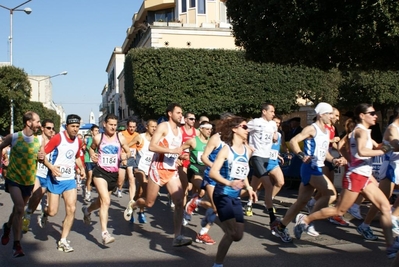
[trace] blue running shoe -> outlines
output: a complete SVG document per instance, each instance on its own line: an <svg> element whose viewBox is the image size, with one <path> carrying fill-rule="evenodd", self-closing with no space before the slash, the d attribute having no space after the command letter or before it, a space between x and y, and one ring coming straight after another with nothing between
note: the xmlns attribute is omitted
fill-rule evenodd
<svg viewBox="0 0 399 267"><path fill-rule="evenodd" d="M145 214L143 213L145 212L138 212L138 219L139 223L147 223Z"/></svg>

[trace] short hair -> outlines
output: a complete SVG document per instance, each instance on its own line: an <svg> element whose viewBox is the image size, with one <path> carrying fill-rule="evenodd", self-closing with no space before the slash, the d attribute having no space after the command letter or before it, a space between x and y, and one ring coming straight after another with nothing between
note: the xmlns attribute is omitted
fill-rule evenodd
<svg viewBox="0 0 399 267"><path fill-rule="evenodd" d="M44 128L46 124L49 123L54 124L53 120L49 119L44 119L41 123L41 124Z"/></svg>
<svg viewBox="0 0 399 267"><path fill-rule="evenodd" d="M36 115L38 114L32 111L26 111L28 112L24 113L23 118L23 122L24 126L25 126L27 122L33 120L34 115Z"/></svg>
<svg viewBox="0 0 399 267"><path fill-rule="evenodd" d="M191 115L196 115L192 112L187 112L184 114L184 118L188 118L188 115L193 114Z"/></svg>
<svg viewBox="0 0 399 267"><path fill-rule="evenodd" d="M100 127L95 124L93 124L90 129L90 131L92 131L97 128L98 130L99 128Z"/></svg>
<svg viewBox="0 0 399 267"><path fill-rule="evenodd" d="M171 112L173 112L176 107L182 108L179 104L175 103L171 103L167 106L166 111L166 117L169 118L169 117L168 113Z"/></svg>
<svg viewBox="0 0 399 267"><path fill-rule="evenodd" d="M150 122L156 122L154 123L158 124L156 120L152 119L150 119L146 122L146 126L149 126Z"/></svg>
<svg viewBox="0 0 399 267"><path fill-rule="evenodd" d="M106 122L108 122L110 120L118 120L118 117L114 114L110 113L108 114L107 114L104 120Z"/></svg>
<svg viewBox="0 0 399 267"><path fill-rule="evenodd" d="M282 121L282 116L277 114L275 114L274 118L276 118L280 120L282 123L283 119Z"/></svg>
<svg viewBox="0 0 399 267"><path fill-rule="evenodd" d="M271 105L272 106L274 107L271 103L265 102L266 103L262 103L261 106L261 111L266 110L267 111Z"/></svg>
<svg viewBox="0 0 399 267"><path fill-rule="evenodd" d="M137 127L137 123L138 124L136 120L132 119L128 119L130 120L127 120L126 125L127 126L131 123L135 123Z"/></svg>

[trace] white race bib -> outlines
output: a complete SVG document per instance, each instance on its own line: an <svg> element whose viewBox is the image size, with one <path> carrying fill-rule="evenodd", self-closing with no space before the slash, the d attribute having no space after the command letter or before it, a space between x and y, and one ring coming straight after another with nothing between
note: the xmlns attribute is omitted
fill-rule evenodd
<svg viewBox="0 0 399 267"><path fill-rule="evenodd" d="M203 154L203 151L198 151L197 158L197 162L202 164L203 163L201 158Z"/></svg>
<svg viewBox="0 0 399 267"><path fill-rule="evenodd" d="M61 173L60 179L61 178L69 178L74 177L74 166L65 166L61 165L60 164L59 169Z"/></svg>
<svg viewBox="0 0 399 267"><path fill-rule="evenodd" d="M117 162L118 155L116 154L103 154L101 158L101 166L108 167L117 167Z"/></svg>
<svg viewBox="0 0 399 267"><path fill-rule="evenodd" d="M138 166L138 170L139 169L145 172L146 175L148 175L148 171L150 167L150 165L152 161L153 156L153 152L148 152L144 154L143 154L140 159Z"/></svg>
<svg viewBox="0 0 399 267"><path fill-rule="evenodd" d="M132 148L131 149L130 147L131 157L135 157L136 153L136 149Z"/></svg>
<svg viewBox="0 0 399 267"><path fill-rule="evenodd" d="M172 170L176 169L176 162L178 158L179 155L177 154L171 154L167 153L169 154L164 154L164 165L165 169L172 169Z"/></svg>
<svg viewBox="0 0 399 267"><path fill-rule="evenodd" d="M273 160L277 160L279 152L276 150L272 150L274 149L270 150L270 158L268 159Z"/></svg>
<svg viewBox="0 0 399 267"><path fill-rule="evenodd" d="M248 162L233 161L230 174L230 177L236 179L244 180L247 176L249 172L249 166Z"/></svg>

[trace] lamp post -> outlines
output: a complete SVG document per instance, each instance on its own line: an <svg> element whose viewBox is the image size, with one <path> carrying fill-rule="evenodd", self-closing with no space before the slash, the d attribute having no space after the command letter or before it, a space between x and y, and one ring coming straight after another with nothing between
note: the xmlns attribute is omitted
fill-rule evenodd
<svg viewBox="0 0 399 267"><path fill-rule="evenodd" d="M41 81L47 80L57 76L63 75L67 75L68 72L66 71L64 71L55 75L49 76L42 79L36 79L29 77L29 79L36 81L37 81L38 95L38 100L36 101L41 102L40 95L41 97L40 90L40 85Z"/></svg>
<svg viewBox="0 0 399 267"><path fill-rule="evenodd" d="M11 119L10 128L10 134L13 134L14 132L14 111L13 100L11 97L10 102L10 115ZM19 83L17 83L12 89L14 92L15 90L19 85ZM12 95L11 93L10 95Z"/></svg>
<svg viewBox="0 0 399 267"><path fill-rule="evenodd" d="M10 14L10 34L9 38L10 48L10 65L13 65L13 48L12 44L13 38L13 15L14 11L22 11L29 15L32 11L32 9L28 7L24 9L17 9L20 7L31 1L32 0L29 0L13 8L9 8L2 5L0 5L2 8L9 10Z"/></svg>

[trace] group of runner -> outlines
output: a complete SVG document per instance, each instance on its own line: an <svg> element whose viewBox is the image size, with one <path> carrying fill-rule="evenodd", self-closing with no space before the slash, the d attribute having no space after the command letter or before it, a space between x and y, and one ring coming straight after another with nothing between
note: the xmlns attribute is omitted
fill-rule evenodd
<svg viewBox="0 0 399 267"><path fill-rule="evenodd" d="M381 222L387 246L388 258L394 257L399 249L399 240L392 235L392 222L399 224L397 217L399 210L395 210L391 216L388 198L399 181L396 174L396 164L399 158L399 106L395 111L395 119L385 132L383 144L378 144L371 139L369 127L376 123L376 113L372 105L362 104L356 108L353 120L356 126L342 140L334 138L333 125L340 113L329 104L322 102L317 105L315 122L290 139L289 148L285 147L284 135L280 131L281 117L276 116L274 105L267 103L261 105L261 117L248 121L244 118L226 113L214 127L206 117L202 117L198 128L194 128L195 114L188 112L184 114L181 105L171 104L165 109L168 120L159 124L152 119L147 122L147 131L141 135L136 132L137 122L128 121L126 131L117 132L118 121L116 115L108 114L104 121L102 134L97 126L91 129L92 136L86 139L87 154L83 161L80 154L84 142L78 136L80 117L73 114L67 116L66 130L54 135L54 123L46 119L43 123L35 112L27 112L23 117L24 129L17 133L8 135L0 145L0 150L11 145L11 150L5 188L10 193L14 206L8 222L3 224L2 245L9 243L11 228L14 234L13 257L19 257L24 255L20 242L21 233L28 231L32 212L37 208L43 196L47 192L47 201L39 218L39 225L44 228L48 218L57 214L61 194L64 200L66 213L58 246L59 251L72 252L73 248L67 238L74 222L77 197L76 174L86 180L84 199L91 204L82 208L84 222L90 225L92 212L99 209L102 243L106 245L115 241L107 226L112 191L120 195L126 178L129 184L129 200L123 217L128 221L134 222L134 210L138 208L138 222L146 223L144 210L153 206L158 196L160 187L165 186L174 206L174 233L173 246L185 246L191 244L192 238L181 235L182 226L191 219L193 212L200 206L207 210L195 239L196 242L212 245L217 242L209 236L209 231L218 216L225 234L219 243L214 267L221 267L231 244L241 239L244 232L244 215L252 216L252 203L256 202L258 197L257 191L263 186L265 193L264 201L272 233L284 242L292 242L286 226L293 220L297 221L294 230L296 238L300 238L303 231L313 236L319 236L311 221L328 218L333 222L339 220L361 194L374 204L364 222L357 229L365 238L375 240L369 225L377 210L381 211ZM301 182L297 200L288 210L283 218L278 218L272 201L284 184L284 177L280 165L284 162L279 152L289 150L301 159ZM339 166L348 166L343 179L343 189L334 207L327 207L337 199L337 194L328 172ZM384 155L379 188L371 173L372 156ZM308 216L300 213L312 198L313 204ZM98 198L91 200L91 185L96 187ZM241 199L245 195L249 200L243 213ZM330 152L334 144L339 156L332 156ZM324 164L329 162L330 168L323 171ZM187 202L188 191L192 198ZM41 127L42 135L36 135Z"/></svg>

